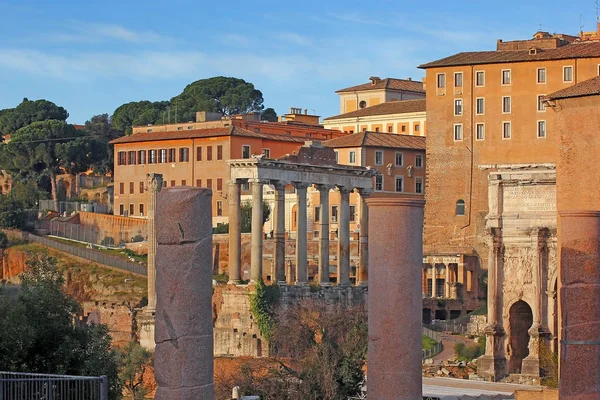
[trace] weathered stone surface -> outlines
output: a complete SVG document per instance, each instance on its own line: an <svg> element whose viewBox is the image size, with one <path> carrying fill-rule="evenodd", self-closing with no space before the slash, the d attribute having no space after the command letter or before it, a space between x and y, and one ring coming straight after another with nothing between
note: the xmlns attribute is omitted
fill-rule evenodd
<svg viewBox="0 0 600 400"><path fill-rule="evenodd" d="M155 398L159 400L200 399L212 400L214 396L213 381L213 341L212 318L212 255L211 190L192 188L173 188L163 190L158 197L157 203L156 226L158 247L156 259L156 279L157 287L155 373L158 389Z"/></svg>

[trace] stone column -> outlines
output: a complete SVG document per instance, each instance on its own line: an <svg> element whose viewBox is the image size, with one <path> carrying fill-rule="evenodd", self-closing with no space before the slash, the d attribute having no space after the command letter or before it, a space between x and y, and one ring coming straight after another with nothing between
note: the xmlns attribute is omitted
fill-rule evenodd
<svg viewBox="0 0 600 400"><path fill-rule="evenodd" d="M330 286L329 269L329 260L330 256L329 249L329 195L331 187L326 185L316 185L316 187L319 191L320 201L319 230L319 278L321 286Z"/></svg>
<svg viewBox="0 0 600 400"><path fill-rule="evenodd" d="M598 299L600 291L600 211L574 211L559 211L559 246L560 254L559 275L560 279L559 290L560 311L561 315L559 396L561 400L590 400L600 398L600 303Z"/></svg>
<svg viewBox="0 0 600 400"><path fill-rule="evenodd" d="M350 216L349 199L349 195L352 189L342 187L338 187L340 195L339 217L338 224L338 249L337 256L338 260L337 275L337 281L339 286L350 286L350 256L349 252L350 240L350 226L349 222Z"/></svg>
<svg viewBox="0 0 600 400"><path fill-rule="evenodd" d="M357 277L357 284L364 286L368 286L368 259L369 255L368 244L368 207L366 201L370 194L370 191L363 189L359 189L360 199L360 225L359 248L360 255L359 266Z"/></svg>
<svg viewBox="0 0 600 400"><path fill-rule="evenodd" d="M154 373L158 386L155 399L160 400L171 400L214 399L213 370L212 274L212 194L210 190L198 188L165 188L158 197L156 220L158 247L156 260L157 270L156 348L154 366Z"/></svg>
<svg viewBox="0 0 600 400"><path fill-rule="evenodd" d="M450 298L450 264L445 264L445 295L443 295L447 298Z"/></svg>
<svg viewBox="0 0 600 400"><path fill-rule="evenodd" d="M255 179L250 181L252 182L252 211L251 234L251 270L250 283L255 283L262 278L263 245L263 188L264 182L261 180Z"/></svg>
<svg viewBox="0 0 600 400"><path fill-rule="evenodd" d="M278 284L286 284L285 263L285 183L281 182L275 182L273 185L275 189L275 199L274 222L274 249L275 271L275 281Z"/></svg>
<svg viewBox="0 0 600 400"><path fill-rule="evenodd" d="M308 276L307 265L307 189L309 184L298 182L294 182L294 186L296 190L297 198L297 207L296 258L296 285L307 285L307 274Z"/></svg>
<svg viewBox="0 0 600 400"><path fill-rule="evenodd" d="M499 228L492 228L487 232L490 238L488 260L488 324L485 329L486 341L486 346L485 355L478 360L478 375L487 380L497 381L505 376L506 372L506 359L504 355L503 338L505 334L499 315L499 305L500 300L498 294L501 292L499 276L499 270L502 264L504 248Z"/></svg>
<svg viewBox="0 0 600 400"><path fill-rule="evenodd" d="M437 277L437 269L435 261L432 265L431 271L432 277L432 298L436 298L437 296L437 287L436 283Z"/></svg>
<svg viewBox="0 0 600 400"><path fill-rule="evenodd" d="M421 349L422 315L422 298L419 284L423 258L422 244L423 212L424 201L399 198L382 198L372 197L366 200L370 211L369 293L368 310L369 317L368 324L368 398L380 400L414 400L422 398L422 353Z"/></svg>
<svg viewBox="0 0 600 400"><path fill-rule="evenodd" d="M240 282L241 276L241 184L236 180L228 182L229 190L228 198L229 208L229 268L229 284L236 284Z"/></svg>
<svg viewBox="0 0 600 400"><path fill-rule="evenodd" d="M157 247L156 236L156 227L155 223L156 215L156 204L158 193L162 190L163 180L162 174L151 173L147 175L147 190L148 212L148 221L147 226L148 232L148 257L147 264L148 304L145 310L149 313L154 313L156 309L156 267L155 260Z"/></svg>

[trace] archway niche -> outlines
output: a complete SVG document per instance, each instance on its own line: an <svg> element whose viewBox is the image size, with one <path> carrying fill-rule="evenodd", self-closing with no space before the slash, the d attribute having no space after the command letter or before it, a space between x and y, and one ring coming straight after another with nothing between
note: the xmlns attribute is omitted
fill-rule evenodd
<svg viewBox="0 0 600 400"><path fill-rule="evenodd" d="M509 373L521 373L522 360L529 355L529 348L528 348L530 337L528 331L533 323L533 316L531 307L524 300L519 300L510 307L509 314L509 346L507 354L509 361Z"/></svg>

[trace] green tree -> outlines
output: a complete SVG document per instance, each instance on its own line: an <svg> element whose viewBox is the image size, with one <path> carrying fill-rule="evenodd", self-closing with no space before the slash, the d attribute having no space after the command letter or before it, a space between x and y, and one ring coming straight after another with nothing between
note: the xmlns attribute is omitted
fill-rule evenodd
<svg viewBox="0 0 600 400"><path fill-rule="evenodd" d="M66 121L69 115L67 111L62 107L58 106L52 102L43 99L31 101L24 97L22 102L15 108L0 111L0 134L11 134L24 127L34 122L48 120L53 120Z"/></svg>
<svg viewBox="0 0 600 400"><path fill-rule="evenodd" d="M179 121L195 121L197 111L219 112L224 115L231 115L245 113L255 111L261 111L263 108L263 96L261 92L255 88L253 84L237 78L218 76L210 78L198 80L186 86L181 94L171 99L171 107L177 107Z"/></svg>
<svg viewBox="0 0 600 400"><path fill-rule="evenodd" d="M131 341L123 348L119 350L119 365L120 367L119 376L121 383L132 399L136 400L140 399L144 399L148 391L144 384L153 361L153 353L147 350L135 341Z"/></svg>
<svg viewBox="0 0 600 400"><path fill-rule="evenodd" d="M45 252L27 253L26 270L21 276L22 285L17 300L12 300L0 293L0 364L4 370L12 371L78 375L106 375L109 380L109 399L119 399L121 388L118 376L118 370L116 354L110 347L110 338L106 325L94 325L81 327L74 325L73 321L79 307L75 300L61 291L64 280L55 260Z"/></svg>
<svg viewBox="0 0 600 400"><path fill-rule="evenodd" d="M106 156L100 159L91 166L96 173L102 174L113 173L114 163L114 155L113 146L109 142L124 135L124 131L117 129L107 114L102 114L94 116L85 123L85 132L90 136L95 138L99 142L99 146L101 145L105 147L104 149Z"/></svg>
<svg viewBox="0 0 600 400"><path fill-rule="evenodd" d="M252 205L249 201L241 204L241 229L242 233L250 233L252 228ZM263 224L270 219L271 210L268 204L263 203Z"/></svg>
<svg viewBox="0 0 600 400"><path fill-rule="evenodd" d="M11 174L15 180L24 179L44 174L50 178L51 188L51 195L58 210L58 202L56 176L60 173L76 173L86 171L96 162L106 156L106 148L100 140L87 136L84 132L76 130L74 126L58 120L47 120L32 123L20 129L13 134L10 141L0 147L0 166Z"/></svg>
<svg viewBox="0 0 600 400"><path fill-rule="evenodd" d="M167 115L167 110L170 103L166 101L157 102L143 101L137 101L124 104L119 107L114 111L110 120L113 128L128 135L132 133L132 127L150 124L163 123L163 120ZM169 120L164 120L165 123Z"/></svg>
<svg viewBox="0 0 600 400"><path fill-rule="evenodd" d="M16 200L10 195L0 195L0 228L13 229L23 229L26 221L26 214L24 204L20 201Z"/></svg>
<svg viewBox="0 0 600 400"><path fill-rule="evenodd" d="M261 116L261 120L264 121L273 122L277 122L278 120L278 116L274 109L269 107L262 111Z"/></svg>

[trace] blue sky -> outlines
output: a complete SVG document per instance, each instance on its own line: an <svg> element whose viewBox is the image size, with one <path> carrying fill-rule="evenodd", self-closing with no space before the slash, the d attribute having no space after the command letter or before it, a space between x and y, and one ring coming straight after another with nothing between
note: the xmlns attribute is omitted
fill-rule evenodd
<svg viewBox="0 0 600 400"><path fill-rule="evenodd" d="M334 90L368 81L369 76L422 79L424 71L416 69L419 64L462 51L492 50L498 38L506 40L528 38L540 27L551 32L578 33L581 19L585 30L595 30L596 14L593 0L574 0L567 3L552 0L543 2L505 0L501 2L449 1L412 2L375 0L365 1L314 0L292 1L288 0L248 2L128 0L68 0L0 1L0 109L15 106L25 97L31 99L46 98L69 110L71 123L82 123L95 114L109 113L125 102L141 100L167 100L181 92L186 84L199 79L220 75L239 77L253 83L264 95L264 104L282 114L292 106L306 108L324 117L338 114L340 104Z"/></svg>

